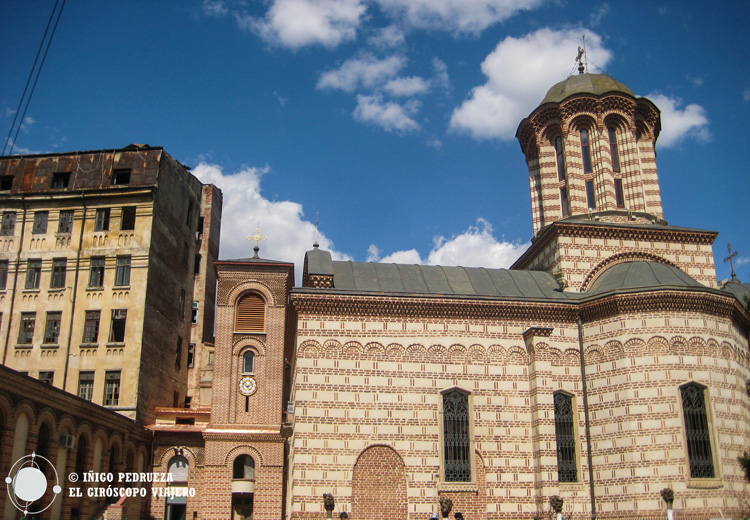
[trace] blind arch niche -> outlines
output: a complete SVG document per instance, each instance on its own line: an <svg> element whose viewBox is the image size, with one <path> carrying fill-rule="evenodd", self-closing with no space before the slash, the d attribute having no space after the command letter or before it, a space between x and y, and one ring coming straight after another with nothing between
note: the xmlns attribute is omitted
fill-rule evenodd
<svg viewBox="0 0 750 520"><path fill-rule="evenodd" d="M265 315L266 305L265 301L259 294L250 292L242 295L237 302L235 316L235 331L240 332L265 332Z"/></svg>

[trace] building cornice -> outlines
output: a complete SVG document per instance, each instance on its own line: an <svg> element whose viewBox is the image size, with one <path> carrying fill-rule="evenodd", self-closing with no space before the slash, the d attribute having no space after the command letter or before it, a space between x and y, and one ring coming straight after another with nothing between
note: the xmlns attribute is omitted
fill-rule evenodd
<svg viewBox="0 0 750 520"><path fill-rule="evenodd" d="M707 245L712 245L719 232L665 226L603 223L568 222L556 221L541 230L534 240L532 244L510 268L514 270L528 269L537 256L550 244L561 237L576 237L589 238L660 241L669 242L683 242Z"/></svg>

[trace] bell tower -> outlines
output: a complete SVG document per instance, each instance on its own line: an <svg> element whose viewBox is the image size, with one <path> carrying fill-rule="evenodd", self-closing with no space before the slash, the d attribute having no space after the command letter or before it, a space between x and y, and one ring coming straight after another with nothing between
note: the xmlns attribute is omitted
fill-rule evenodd
<svg viewBox="0 0 750 520"><path fill-rule="evenodd" d="M553 222L572 217L589 217L608 222L649 222L663 217L655 155L655 143L661 129L660 112L652 102L645 98L637 98L628 87L608 75L584 73L581 66L581 72L553 86L537 108L521 122L516 134L528 164L531 193L534 234Z"/></svg>
<svg viewBox="0 0 750 520"><path fill-rule="evenodd" d="M655 144L661 129L660 111L649 99L636 97L627 86L607 75L586 73L581 63L579 74L571 76L550 88L540 105L520 123L516 134L528 164L534 236L531 247L513 264L512 269L546 270L554 275L564 290L584 292L591 289L600 275L615 264L637 260L665 263L678 268L700 283L712 287L717 285L712 249L717 233L671 226L664 220L655 151Z"/></svg>

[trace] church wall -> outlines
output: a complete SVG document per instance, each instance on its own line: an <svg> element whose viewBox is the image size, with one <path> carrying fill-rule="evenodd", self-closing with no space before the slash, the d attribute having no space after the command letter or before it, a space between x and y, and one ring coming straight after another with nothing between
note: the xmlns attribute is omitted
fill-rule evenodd
<svg viewBox="0 0 750 520"><path fill-rule="evenodd" d="M657 511L664 507L658 492L667 486L675 491L674 510L681 512L721 510L726 514L740 514L741 500L747 494L745 482L737 458L750 443L750 399L744 383L750 376L747 338L730 318L699 312L680 313L662 312L627 313L586 323L584 328L593 456L597 502L602 518L624 518L635 512ZM710 428L716 478L691 478L687 454L687 444L680 387L690 381L706 387Z"/></svg>
<svg viewBox="0 0 750 520"><path fill-rule="evenodd" d="M473 319L414 319L299 315L296 365L292 391L295 408L291 474L291 518L316 518L324 513L321 495L327 491L336 497L336 513L352 510L359 499L352 484L358 459L375 445L390 448L403 460L407 483L408 519L422 519L439 510L439 496L452 498L455 509L476 518L530 518L559 486L542 485L556 469L552 391L560 389L580 394L580 382L575 323L533 323L553 330L531 367L523 333L529 326L528 322ZM455 386L470 392L475 478L473 484L441 482L441 391ZM536 399L542 417L533 418L531 402ZM583 418L579 412L578 430L583 433ZM577 485L585 496L587 487ZM540 464L533 463L537 452ZM400 504L389 503L398 510Z"/></svg>

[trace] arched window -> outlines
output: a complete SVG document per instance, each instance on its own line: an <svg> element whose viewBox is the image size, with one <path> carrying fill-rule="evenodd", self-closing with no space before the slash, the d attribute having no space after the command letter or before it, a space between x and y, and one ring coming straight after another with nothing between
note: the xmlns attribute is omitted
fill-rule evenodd
<svg viewBox="0 0 750 520"><path fill-rule="evenodd" d="M188 483L188 474L189 464L187 458L182 455L178 455L171 458L168 465L168 472L171 476L173 483Z"/></svg>
<svg viewBox="0 0 750 520"><path fill-rule="evenodd" d="M574 417L572 401L572 396L559 392L554 395L554 411L556 442L557 446L558 476L559 482L575 482L578 480L576 454L575 448L576 444L574 430Z"/></svg>
<svg viewBox="0 0 750 520"><path fill-rule="evenodd" d="M458 390L452 390L443 394L443 442L444 468L445 482L471 482L471 444L469 424L469 408L468 395Z"/></svg>
<svg viewBox="0 0 750 520"><path fill-rule="evenodd" d="M615 195L617 208L623 208L625 207L623 187L622 179L614 179L615 191Z"/></svg>
<svg viewBox="0 0 750 520"><path fill-rule="evenodd" d="M243 373L247 373L249 374L254 372L254 361L255 355L253 351L249 350L244 353L243 358Z"/></svg>
<svg viewBox="0 0 750 520"><path fill-rule="evenodd" d="M596 208L596 201L594 184L594 180L587 180L585 181L587 200L587 207L592 210Z"/></svg>
<svg viewBox="0 0 750 520"><path fill-rule="evenodd" d="M620 172L620 165L618 148L616 130L614 127L609 127L608 132L610 148L612 164L612 168L614 172Z"/></svg>
<svg viewBox="0 0 750 520"><path fill-rule="evenodd" d="M583 162L584 173L592 173L593 171L591 155L589 133L588 129L581 129L580 132L581 149Z"/></svg>
<svg viewBox="0 0 750 520"><path fill-rule="evenodd" d="M680 388L684 415L690 473L691 478L715 478L715 473L711 443L711 438L708 420L705 392L704 388L695 383L690 383Z"/></svg>
<svg viewBox="0 0 750 520"><path fill-rule="evenodd" d="M50 459L50 431L48 426L46 423L42 423L39 428L37 442L36 454L41 456L48 460ZM47 476L51 470L49 463L42 459L38 461L40 471L41 470Z"/></svg>
<svg viewBox="0 0 750 520"><path fill-rule="evenodd" d="M234 459L233 468L233 479L238 480L254 480L254 472L255 466L253 458L248 455L241 455Z"/></svg>
<svg viewBox="0 0 750 520"><path fill-rule="evenodd" d="M235 330L241 332L263 332L265 329L264 319L265 321L265 302L259 295L250 293L241 297L237 304L236 313L236 319Z"/></svg>
<svg viewBox="0 0 750 520"><path fill-rule="evenodd" d="M563 181L566 177L564 157L564 150L562 138L561 136L557 136L554 141L554 145L556 153L556 157L558 176L558 180Z"/></svg>
<svg viewBox="0 0 750 520"><path fill-rule="evenodd" d="M562 218L569 216L570 213L568 191L566 187L561 187L560 190L561 214Z"/></svg>

